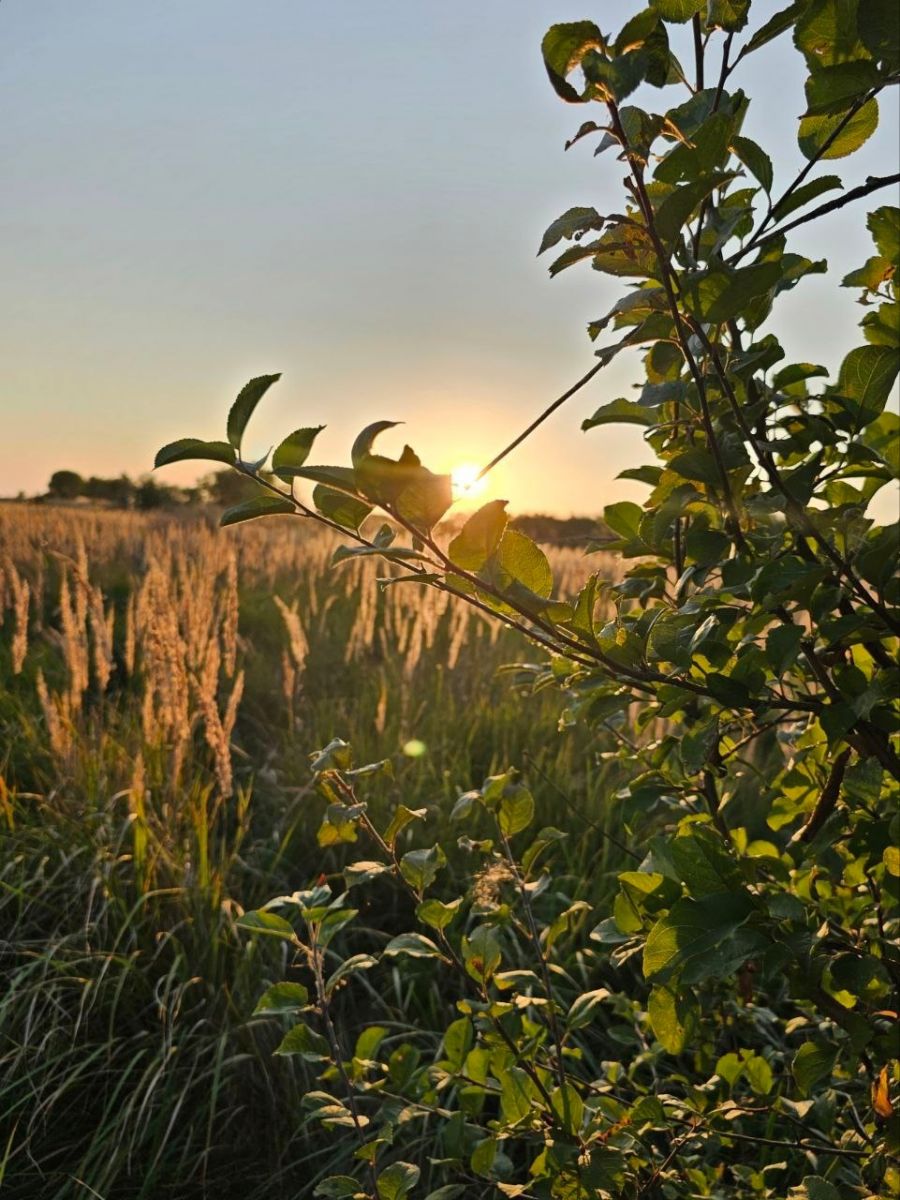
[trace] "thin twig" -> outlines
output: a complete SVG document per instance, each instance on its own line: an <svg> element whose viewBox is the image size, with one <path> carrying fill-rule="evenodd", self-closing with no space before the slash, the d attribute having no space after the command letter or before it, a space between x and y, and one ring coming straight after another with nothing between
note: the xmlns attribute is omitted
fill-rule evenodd
<svg viewBox="0 0 900 1200"><path fill-rule="evenodd" d="M756 245L761 246L787 232L797 227L864 197L877 190L900 183L900 173L889 176L881 177L869 176L864 184L860 185L843 195L827 202L786 224L773 229L758 239Z"/></svg>
<svg viewBox="0 0 900 1200"><path fill-rule="evenodd" d="M530 425L492 459L480 470L476 481L483 479L490 471L502 461L555 412L563 404L586 385L606 364L602 359L564 393L550 404Z"/></svg>

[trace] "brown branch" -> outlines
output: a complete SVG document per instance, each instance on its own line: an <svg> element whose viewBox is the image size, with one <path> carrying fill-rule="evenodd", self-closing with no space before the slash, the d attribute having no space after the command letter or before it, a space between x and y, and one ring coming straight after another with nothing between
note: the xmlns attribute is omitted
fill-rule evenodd
<svg viewBox="0 0 900 1200"><path fill-rule="evenodd" d="M703 376L691 350L675 292L675 282L668 258L656 228L653 209L644 181L642 165L628 154L628 140L621 122L618 108L614 101L609 101L608 106L614 130L627 154L637 199L643 214L646 228L654 247L677 338L697 390L701 409L701 416L710 451L713 456L720 479L729 528L739 548L743 549L746 545L728 475L713 428Z"/></svg>
<svg viewBox="0 0 900 1200"><path fill-rule="evenodd" d="M850 564L845 561L824 535L820 533L803 507L795 500L786 487L770 450L755 437L746 422L739 402L719 356L717 348L707 335L701 323L693 318L689 318L691 329L703 344L708 353L742 434L754 450L772 485L786 500L786 512L800 524L805 536L812 538L848 582L853 590L895 634L900 634L900 624L857 577Z"/></svg>
<svg viewBox="0 0 900 1200"><path fill-rule="evenodd" d="M869 176L864 184L858 186L842 196L827 202L790 222L770 231L759 239L755 245L760 246L780 236L788 231L828 213L836 210L879 189L900 183L900 173L883 177Z"/></svg>
<svg viewBox="0 0 900 1200"><path fill-rule="evenodd" d="M482 468L477 476L477 480L481 480L496 466L524 441L560 407L570 398L580 390L606 365L604 360L596 364L580 379L545 409L531 424Z"/></svg>
<svg viewBox="0 0 900 1200"><path fill-rule="evenodd" d="M835 809L848 761L851 753L850 749L845 749L836 758L820 795L807 821L792 837L789 844L810 843Z"/></svg>
<svg viewBox="0 0 900 1200"><path fill-rule="evenodd" d="M771 221L775 219L777 210L795 192L861 108L881 91L884 85L880 84L861 97L850 107L841 120L812 157L800 171L792 182L774 203L770 200L767 212L759 228L746 245L729 261L734 262L743 257L758 245L762 234Z"/></svg>

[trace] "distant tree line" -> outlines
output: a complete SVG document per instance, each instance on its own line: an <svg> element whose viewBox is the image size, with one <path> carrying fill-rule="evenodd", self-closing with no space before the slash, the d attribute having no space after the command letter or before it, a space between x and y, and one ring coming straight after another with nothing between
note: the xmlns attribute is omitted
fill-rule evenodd
<svg viewBox="0 0 900 1200"><path fill-rule="evenodd" d="M148 474L135 480L126 475L108 478L92 476L85 478L74 470L60 469L51 474L46 493L34 499L40 502L63 503L89 503L104 507L145 511L181 509L200 506L226 507L248 500L261 491L257 484L229 469L218 470L205 475L192 488L163 484ZM510 524L535 541L560 546L585 547L594 542L609 541L613 535L602 519L583 517L561 518L539 514L519 515Z"/></svg>
<svg viewBox="0 0 900 1200"><path fill-rule="evenodd" d="M161 483L149 475L134 480L126 475L108 478L92 476L86 478L74 470L62 469L51 474L46 493L35 500L62 503L87 502L110 508L147 510L170 509L203 504L226 506L248 499L259 491L258 485L228 470L216 471L204 476L193 487L180 487Z"/></svg>

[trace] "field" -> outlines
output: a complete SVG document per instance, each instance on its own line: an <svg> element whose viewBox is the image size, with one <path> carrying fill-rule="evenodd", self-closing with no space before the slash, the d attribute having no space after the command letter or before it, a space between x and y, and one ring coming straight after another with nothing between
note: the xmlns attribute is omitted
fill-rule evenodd
<svg viewBox="0 0 900 1200"><path fill-rule="evenodd" d="M299 1100L313 1078L294 1060L271 1058L280 1031L252 1012L262 990L286 972L281 953L236 931L236 918L275 895L339 873L345 848L320 849L314 837L324 806L310 786L308 755L337 736L352 743L358 763L391 755L396 772L372 801L426 807L434 837L447 830L447 815L458 794L512 763L526 771L543 824L573 828L561 880L594 907L609 897L615 865L604 832L616 783L602 739L566 721L559 690L535 691L529 663L542 657L515 633L436 592L408 585L380 586L386 565L369 560L329 567L336 541L286 517L219 532L205 519L7 505L0 508L0 926L0 1191L33 1200L193 1197L306 1197L320 1177L337 1169L332 1134L307 1121ZM399 1031L412 1019L425 1043L447 1024L446 1002L431 979L409 980L387 969L367 979L368 1010L360 1016ZM590 570L618 574L613 556L548 549L562 594L574 594ZM405 897L386 887L365 914L369 938L383 942L396 930Z"/></svg>

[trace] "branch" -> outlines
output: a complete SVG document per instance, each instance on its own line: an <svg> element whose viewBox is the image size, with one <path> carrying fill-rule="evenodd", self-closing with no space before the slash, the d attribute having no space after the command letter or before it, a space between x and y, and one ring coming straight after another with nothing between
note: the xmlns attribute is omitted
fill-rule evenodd
<svg viewBox="0 0 900 1200"><path fill-rule="evenodd" d="M883 177L869 176L864 184L860 185L844 195L823 204L790 222L771 231L759 239L756 244L760 246L796 227L813 220L829 212L834 211L881 188L900 183L900 172L894 175Z"/></svg>
<svg viewBox="0 0 900 1200"><path fill-rule="evenodd" d="M835 808L846 768L851 753L850 749L845 749L835 759L828 777L817 802L807 821L792 837L789 844L800 842L806 843L811 842Z"/></svg>
<svg viewBox="0 0 900 1200"><path fill-rule="evenodd" d="M637 200L643 215L647 232L652 242L660 269L660 273L678 342L697 390L703 424L709 449L714 459L720 479L726 518L726 524L739 549L744 549L746 544L740 522L739 511L733 495L729 478L712 423L703 375L692 352L676 295L676 283L669 260L656 227L653 207L644 181L642 165L631 156L627 137L615 102L609 101L608 106L614 130L627 155Z"/></svg>
<svg viewBox="0 0 900 1200"><path fill-rule="evenodd" d="M516 448L563 404L583 387L607 364L603 360L591 368L586 374L546 408L529 426L482 468L477 476L477 480L481 480Z"/></svg>
<svg viewBox="0 0 900 1200"><path fill-rule="evenodd" d="M770 201L768 210L758 230L743 249L729 261L735 262L759 244L760 237L767 226L775 217L776 210L793 194L841 134L852 119L867 102L875 97L885 85L881 84L859 98L847 111L831 133L774 204Z"/></svg>

